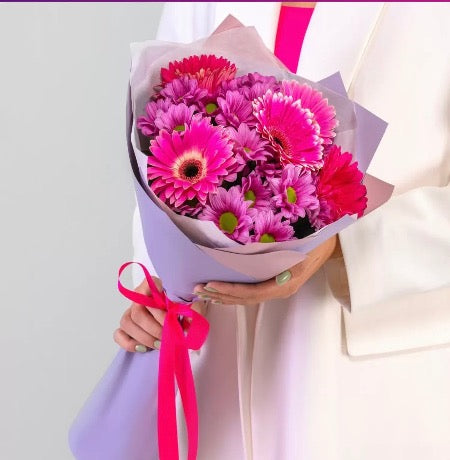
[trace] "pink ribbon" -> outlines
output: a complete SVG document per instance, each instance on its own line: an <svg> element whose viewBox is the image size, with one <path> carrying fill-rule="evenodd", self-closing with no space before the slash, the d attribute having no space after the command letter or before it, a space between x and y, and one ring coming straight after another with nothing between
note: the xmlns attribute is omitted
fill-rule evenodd
<svg viewBox="0 0 450 460"><path fill-rule="evenodd" d="M158 385L158 443L160 460L178 460L179 456L175 396L176 398L175 381L176 381L181 395L188 436L188 460L196 460L198 445L198 414L195 387L188 349L199 350L208 336L209 324L205 318L191 308L192 304L184 304L171 301L164 292L159 291L147 269L144 265L138 262L127 262L120 267L119 272L118 289L125 297L138 304L168 311L163 326L159 362ZM150 290L150 296L126 289L120 282L120 276L124 269L132 263L137 263L142 267ZM179 315L183 316L183 326L179 321ZM191 318L191 323L185 320ZM182 327L187 327L187 333Z"/></svg>

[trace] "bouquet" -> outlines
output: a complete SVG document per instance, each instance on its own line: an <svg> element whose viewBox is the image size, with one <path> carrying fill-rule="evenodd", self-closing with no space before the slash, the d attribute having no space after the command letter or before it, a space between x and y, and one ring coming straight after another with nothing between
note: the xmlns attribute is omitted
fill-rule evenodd
<svg viewBox="0 0 450 460"><path fill-rule="evenodd" d="M152 292L151 296L135 293L118 282L119 290L128 298L141 304L167 310L160 352L140 354L120 350L71 426L69 440L72 451L78 460L107 460L178 459L178 450L175 398L178 387L185 414L188 442L188 459L195 460L198 446L198 419L194 383L189 359L191 350L199 350L208 335L208 321L191 309L193 286L213 280L250 283L267 280L305 259L309 251L385 202L392 193L392 186L366 173L387 124L348 98L339 75L335 74L317 83L290 73L264 45L254 29L245 27L230 16L210 37L187 45L171 43L147 42L134 45L128 102L127 143L145 244L150 258L164 286L163 293L157 290L146 267L140 263ZM120 266L119 275L132 261Z"/></svg>

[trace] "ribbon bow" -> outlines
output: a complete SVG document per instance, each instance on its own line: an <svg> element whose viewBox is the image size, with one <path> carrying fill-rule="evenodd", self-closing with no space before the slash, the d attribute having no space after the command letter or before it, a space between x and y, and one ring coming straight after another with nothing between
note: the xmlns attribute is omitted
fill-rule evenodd
<svg viewBox="0 0 450 460"><path fill-rule="evenodd" d="M162 331L162 338L160 352L158 380L158 436L159 454L161 460L179 460L175 397L176 397L175 385L176 380L181 395L188 436L188 460L196 460L198 445L198 414L194 381L188 351L189 349L198 350L206 340L209 329L209 323L205 318L191 308L192 304L184 304L171 301L164 292L159 291L147 269L144 265L138 262L127 262L120 267L118 277L118 289L125 297L139 304L168 311L167 312ZM134 263L141 265L150 289L150 296L126 289L120 282L120 275L126 267ZM181 314L183 318L184 324L188 325L187 334L178 320ZM192 318L191 322L187 323L184 318Z"/></svg>

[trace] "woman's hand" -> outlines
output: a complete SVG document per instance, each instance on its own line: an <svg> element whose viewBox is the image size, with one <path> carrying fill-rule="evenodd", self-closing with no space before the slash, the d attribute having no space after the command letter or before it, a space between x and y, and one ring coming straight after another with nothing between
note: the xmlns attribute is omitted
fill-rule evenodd
<svg viewBox="0 0 450 460"><path fill-rule="evenodd" d="M336 253L339 247L337 237L333 236L315 249L309 252L306 259L288 270L269 280L260 283L252 284L229 283L214 281L197 285L194 291L202 299L211 299L213 304L219 304L242 305L251 306L269 300L279 298L287 298L294 294L323 264L331 255Z"/></svg>
<svg viewBox="0 0 450 460"><path fill-rule="evenodd" d="M162 333L162 328L167 312L158 308L153 308L141 305L133 302L129 308L124 313L120 321L120 327L114 331L113 335L115 342L127 351L132 352L145 352L149 349L159 349L161 345ZM135 289L136 292L148 295L150 294L150 289L145 278L142 283ZM201 314L205 311L205 301L198 301L193 303L192 308ZM158 278L152 277L159 291L163 291L161 282Z"/></svg>

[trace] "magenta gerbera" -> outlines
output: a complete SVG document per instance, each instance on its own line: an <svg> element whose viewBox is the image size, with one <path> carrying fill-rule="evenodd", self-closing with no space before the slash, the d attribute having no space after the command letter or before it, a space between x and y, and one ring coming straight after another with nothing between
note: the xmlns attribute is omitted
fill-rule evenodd
<svg viewBox="0 0 450 460"><path fill-rule="evenodd" d="M294 239L294 230L288 221L282 221L282 214L275 214L271 211L265 210L258 213L255 218L254 225L254 234L251 241L255 242L268 243L284 241Z"/></svg>
<svg viewBox="0 0 450 460"><path fill-rule="evenodd" d="M271 207L270 200L272 196L271 190L268 187L264 185L260 177L256 173L252 173L248 176L242 178L242 186L241 190L246 200L250 200L252 202L249 208L249 212L253 210L258 210L267 209Z"/></svg>
<svg viewBox="0 0 450 460"><path fill-rule="evenodd" d="M301 106L310 110L316 123L320 126L320 135L324 142L324 144L331 144L333 139L336 135L334 129L338 124L336 117L336 112L334 106L328 104L328 100L322 96L322 93L314 89L307 84L301 84L294 80L284 80L282 83L282 88L281 90L285 95L292 96L294 100L301 100Z"/></svg>
<svg viewBox="0 0 450 460"><path fill-rule="evenodd" d="M332 145L324 157L324 164L322 169L318 172L316 180L317 195L320 203L320 208L318 212L312 214L310 218L316 230L337 220L347 214L351 215L356 214L361 217L367 205L367 192L366 187L362 184L363 174L358 168L358 162L352 162L353 158L351 153L347 152L341 152L341 147Z"/></svg>
<svg viewBox="0 0 450 460"><path fill-rule="evenodd" d="M234 186L227 190L221 187L215 192L209 195L208 202L203 211L198 218L202 220L212 221L228 236L234 240L246 244L249 240L249 234L252 224L252 219L247 211L251 201L246 201L238 186Z"/></svg>
<svg viewBox="0 0 450 460"><path fill-rule="evenodd" d="M192 106L188 107L187 105L183 104L179 104L177 105L171 105L166 112L160 112L157 116L155 120L155 126L159 129L165 129L170 132L174 130L181 132L185 130L185 124L190 124L194 114L196 107ZM202 115L198 114L198 119Z"/></svg>
<svg viewBox="0 0 450 460"><path fill-rule="evenodd" d="M194 118L190 124L183 133L176 131L170 133L164 130L150 143L150 154L148 158L148 178L152 188L159 197L175 207L179 207L187 201L196 199L203 205L206 201L207 195L218 187L236 160L232 157L232 145L223 128L211 125L208 117L200 120Z"/></svg>
<svg viewBox="0 0 450 460"><path fill-rule="evenodd" d="M179 61L170 62L168 68L161 68L161 76L163 83L170 83L175 79L185 75L198 81L199 87L207 89L209 93L213 93L222 82L234 78L237 70L235 65L225 58L212 55L194 55Z"/></svg>
<svg viewBox="0 0 450 460"><path fill-rule="evenodd" d="M276 208L280 210L281 215L293 223L297 221L299 217L305 217L307 211L314 212L319 206L318 200L316 196L316 189L313 183L313 179L309 170L293 165L287 165L282 172L281 177L269 179L269 183L273 192L273 203Z"/></svg>
<svg viewBox="0 0 450 460"><path fill-rule="evenodd" d="M149 101L146 106L146 115L139 117L136 122L137 126L145 136L151 136L155 134L158 130L155 125L155 120L160 113L164 113L170 108L171 102L167 100L163 99L159 99L155 101Z"/></svg>
<svg viewBox="0 0 450 460"><path fill-rule="evenodd" d="M187 76L182 76L181 78L175 79L164 87L160 92L161 96L171 100L176 104L180 103L184 103L188 105L199 104L208 94L208 90L199 87L198 81Z"/></svg>
<svg viewBox="0 0 450 460"><path fill-rule="evenodd" d="M215 117L215 121L219 124L233 126L237 128L242 123L255 124L255 120L253 114L252 104L238 91L227 91L225 98L221 97L217 97L217 103L220 109L219 114Z"/></svg>
<svg viewBox="0 0 450 460"><path fill-rule="evenodd" d="M273 93L270 89L264 96L253 101L254 114L258 121L256 127L263 137L267 138L279 156L280 162L285 165L290 163L318 169L322 164L323 148L319 125L315 123L312 112L308 109L302 107L300 101L294 101L292 96L285 96L281 92Z"/></svg>

